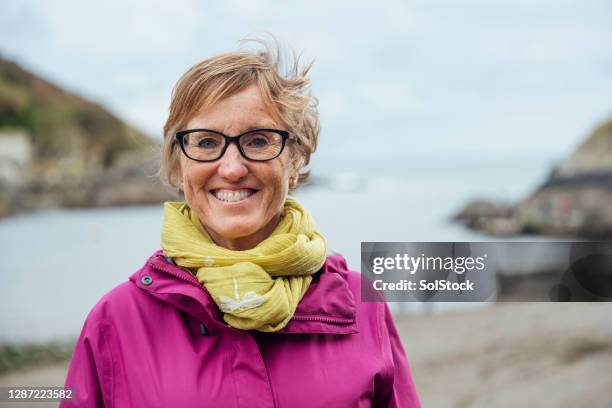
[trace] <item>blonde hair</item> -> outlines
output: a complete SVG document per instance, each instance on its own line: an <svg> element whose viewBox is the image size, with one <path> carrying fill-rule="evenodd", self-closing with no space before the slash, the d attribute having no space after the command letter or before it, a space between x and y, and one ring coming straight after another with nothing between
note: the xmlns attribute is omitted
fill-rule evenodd
<svg viewBox="0 0 612 408"><path fill-rule="evenodd" d="M262 98L272 117L286 127L295 142L288 144L291 154L291 164L298 174L298 178L292 189L307 182L310 174L305 168L309 163L311 154L316 150L320 128L317 98L311 94L308 74L312 66L313 62L301 66L299 56L292 52L291 66L284 73L280 71L285 63L279 43L272 37L274 41L273 45L262 39L244 39L239 43L254 42L263 45L264 49L259 51L241 51L224 53L213 56L198 63L186 71L177 82L172 93L169 116L164 126L164 135L161 151L160 178L169 186L179 188L178 175L180 148L176 142L175 133L183 128L195 113L199 110L213 105L222 99L237 93L253 83L257 85L261 93Z"/></svg>

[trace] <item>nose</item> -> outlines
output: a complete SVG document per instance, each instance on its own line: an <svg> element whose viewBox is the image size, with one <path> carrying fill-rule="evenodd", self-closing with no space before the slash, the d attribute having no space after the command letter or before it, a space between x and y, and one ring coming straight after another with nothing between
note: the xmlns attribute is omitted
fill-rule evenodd
<svg viewBox="0 0 612 408"><path fill-rule="evenodd" d="M224 154L219 160L220 162L217 171L220 176L232 182L237 182L244 178L248 173L248 169L242 156L237 146L233 143L231 143Z"/></svg>

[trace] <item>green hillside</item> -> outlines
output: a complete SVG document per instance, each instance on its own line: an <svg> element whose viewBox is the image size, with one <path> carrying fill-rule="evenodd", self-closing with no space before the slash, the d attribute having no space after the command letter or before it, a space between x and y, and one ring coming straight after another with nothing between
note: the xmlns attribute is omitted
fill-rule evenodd
<svg viewBox="0 0 612 408"><path fill-rule="evenodd" d="M153 141L138 131L128 125L100 106L72 93L68 92L29 72L13 62L0 58L0 128L20 128L26 130L32 138L34 158L43 161L67 158L77 159L83 163L105 167L111 166L120 153L152 145Z"/></svg>
<svg viewBox="0 0 612 408"><path fill-rule="evenodd" d="M0 217L33 210L61 207L94 207L154 204L177 198L176 192L164 188L156 176L159 159L159 143L130 126L99 105L72 93L68 92L11 62L0 58L0 162Z"/></svg>

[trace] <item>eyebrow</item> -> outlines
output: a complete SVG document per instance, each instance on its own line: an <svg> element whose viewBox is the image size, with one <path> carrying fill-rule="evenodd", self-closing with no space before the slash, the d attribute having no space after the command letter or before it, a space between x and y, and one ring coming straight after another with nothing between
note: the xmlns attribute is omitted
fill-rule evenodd
<svg viewBox="0 0 612 408"><path fill-rule="evenodd" d="M242 134L253 130L260 129L274 129L278 127L276 124L264 125L266 124L260 124L256 125L252 125L238 133L236 134ZM225 133L217 129L216 127L209 127L209 129L214 130L221 133Z"/></svg>
<svg viewBox="0 0 612 408"><path fill-rule="evenodd" d="M251 126L241 132L242 133L257 129L270 128L274 128L277 126L275 125L267 125L259 124L261 125Z"/></svg>

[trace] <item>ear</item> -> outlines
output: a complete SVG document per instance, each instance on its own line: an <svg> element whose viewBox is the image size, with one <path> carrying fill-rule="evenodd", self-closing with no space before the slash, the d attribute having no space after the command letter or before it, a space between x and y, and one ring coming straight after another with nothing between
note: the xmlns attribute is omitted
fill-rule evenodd
<svg viewBox="0 0 612 408"><path fill-rule="evenodd" d="M294 174L289 177L289 189L292 190L296 188L298 183L299 177L297 173Z"/></svg>
<svg viewBox="0 0 612 408"><path fill-rule="evenodd" d="M299 157L293 156L290 163L289 174L289 189L294 190L298 185L300 173L300 169L302 168L302 162Z"/></svg>

